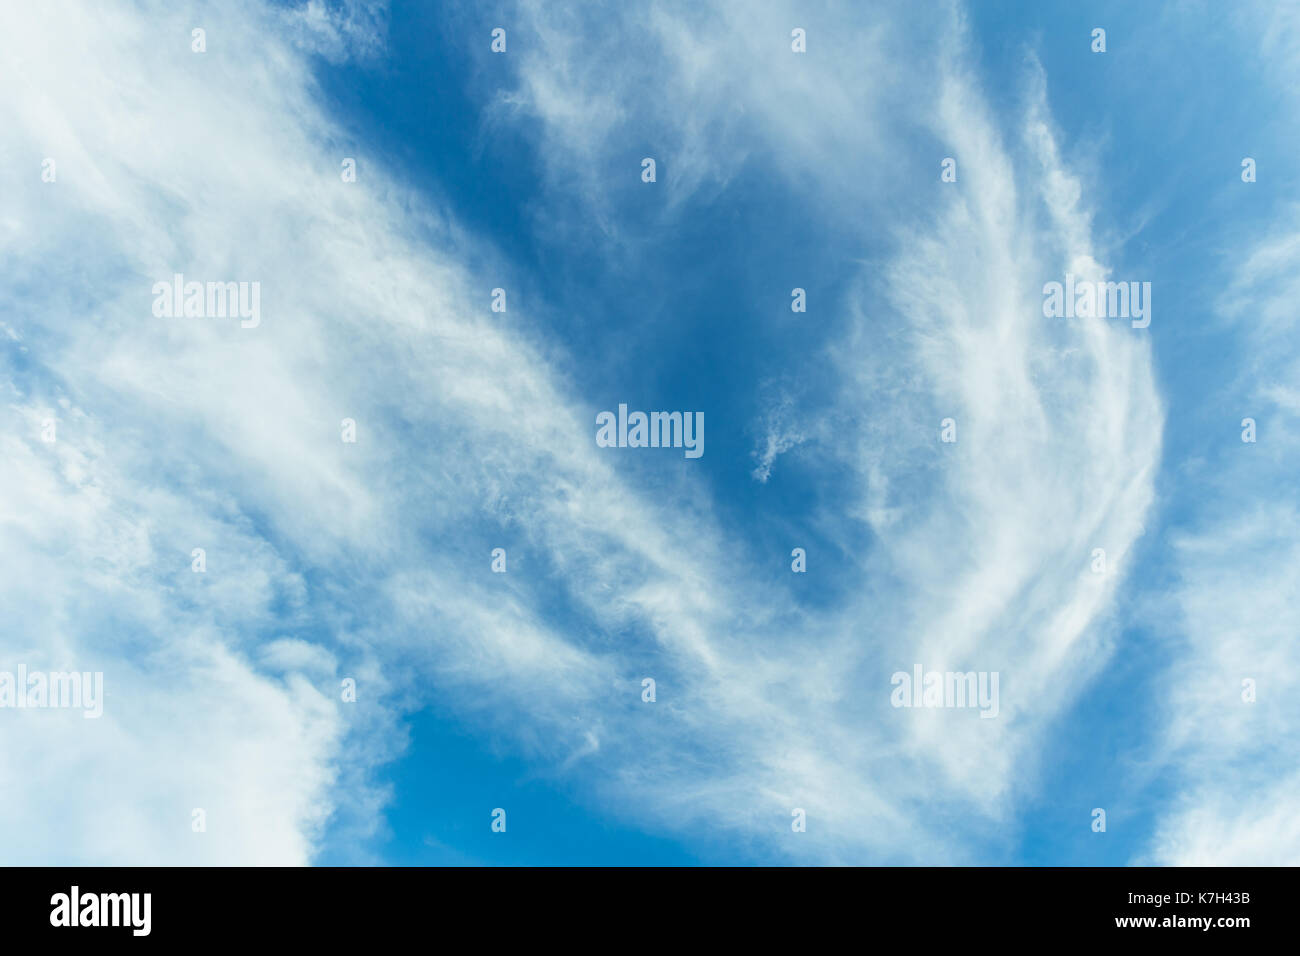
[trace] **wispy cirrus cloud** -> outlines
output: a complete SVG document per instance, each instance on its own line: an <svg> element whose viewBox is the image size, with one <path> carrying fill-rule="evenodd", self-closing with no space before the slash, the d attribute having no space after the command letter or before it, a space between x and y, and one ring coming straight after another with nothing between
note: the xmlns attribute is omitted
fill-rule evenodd
<svg viewBox="0 0 1300 956"><path fill-rule="evenodd" d="M704 673L717 666L705 547L684 556L677 543L709 527L708 510L670 515L620 480L592 444L589 417L526 336L488 311L492 281L470 273L460 258L493 256L383 174L382 158L362 157L358 183L341 180L344 132L322 114L310 70L276 12L253 4L204 17L208 52L190 51L191 14L171 10L112 17L71 2L13 20L5 63L22 95L8 102L6 124L31 160L29 177L15 172L5 251L26 282L6 289L7 311L15 319L6 364L11 455L28 466L6 471L11 566L45 569L58 586L22 597L22 628L2 648L8 657L47 647L57 632L66 659L103 661L110 697L102 726L157 747L132 749L81 735L13 750L32 794L62 778L63 767L41 755L64 751L118 767L98 796L101 815L139 807L108 841L90 827L67 859L307 862L318 847L324 822L371 830L382 795L369 772L401 750L396 716L429 703L430 685L490 724L520 728L520 744L546 756L591 752L607 696L635 679L599 639L584 644L539 611L556 582L594 629L638 620ZM150 312L153 284L174 275L261 283L263 322L253 330L216 318L160 318ZM47 853L58 818L16 816L30 854ZM488 551L507 542L516 570L533 561L538 577L490 575ZM207 809L211 830L241 838L203 841L188 830L191 806ZM152 736L152 721L182 712L171 737ZM357 706L339 702L338 680L359 681ZM208 739L203 760L182 760L179 748ZM339 441L343 417L359 423L355 446ZM48 43L55 54L34 64L21 51ZM57 159L55 182L39 180L43 154ZM190 571L190 548L206 549L206 572ZM43 442L41 424L57 419L57 440ZM262 50L255 70L235 51ZM194 685L232 704L213 707ZM86 512L65 529L54 516Z"/></svg>
<svg viewBox="0 0 1300 956"><path fill-rule="evenodd" d="M930 148L934 185L911 205L887 255L873 260L841 307L849 311L842 338L827 347L835 355L809 452L843 460L850 478L831 510L816 516L858 565L859 597L827 611L797 613L776 632L750 631L715 698L700 739L725 756L704 768L682 767L658 786L642 771L636 784L678 820L695 808L787 853L840 860L957 858L975 851L978 837L939 839L934 832L965 811L1002 816L1033 781L1017 772L1110 651L1106 610L1148 506L1160 451L1161 405L1155 393L1148 342L1127 325L1100 320L1068 326L1043 318L1041 286L1068 271L1103 279L1078 178L1061 162L1039 69L1027 72L1025 114L1007 120L1017 138L1009 144L971 66L959 17L941 42L893 58L908 30L888 13L859 11L836 21L853 46L810 29L810 55L791 57L788 29L808 18L723 5L682 15L637 13L600 24L603 35L636 34L656 58L602 73L599 85L570 63L583 54L571 16L530 6L529 30L567 42L524 57L520 93L512 98L543 118L552 167L582 178L597 207L627 173L616 167L629 115L668 166L684 165L664 215L685 216L703 183L721 190L741 163L824 214L837 235L870 225L895 204L876 189L868 158ZM936 668L1002 670L1006 716L998 721L962 720L970 714L896 712L887 706L890 673L919 661ZM866 75L922 75L939 74L935 108L895 121ZM820 831L803 842L781 841L780 807L807 806ZM757 475L765 478L791 427L769 432ZM959 156L960 186L938 183L939 158ZM1105 547L1115 573L1100 579L1088 571L1094 547ZM955 446L939 444L940 420L950 415L960 424ZM621 104L618 110L584 110L591 98ZM721 85L696 82L704 75L727 77ZM789 633L799 634L798 651L784 645Z"/></svg>
<svg viewBox="0 0 1300 956"><path fill-rule="evenodd" d="M1292 207L1236 266L1231 283L1216 304L1221 319L1233 329L1242 353L1239 376L1210 390L1209 398L1222 415L1213 474L1204 475L1201 507L1172 541L1177 577L1161 608L1170 608L1166 638L1171 663L1163 680L1162 735L1152 750L1181 785L1150 844L1145 858L1164 865L1293 865L1300 857L1300 835L1294 826L1296 777L1278 770L1295 766L1300 747L1294 702L1300 690L1294 643L1300 608L1300 517L1294 497L1278 491L1290 487L1300 461L1300 410L1291 399L1291 387L1300 377L1300 352L1295 345L1294 303L1300 298L1300 234Z"/></svg>
<svg viewBox="0 0 1300 956"><path fill-rule="evenodd" d="M1295 399L1300 366L1295 305L1300 296L1300 217L1294 183L1275 165L1261 182L1246 184L1232 178L1221 189L1223 206L1242 210L1219 235L1217 269L1206 282L1207 326L1223 336L1228 355L1210 375L1197 374L1183 400L1211 429L1184 468L1186 486L1176 489L1187 513L1171 536L1172 582L1152 600L1154 624L1170 663L1159 679L1159 733L1149 746L1149 761L1173 782L1172 794L1138 860L1161 865L1294 865L1300 861L1296 766L1300 753L1300 730L1294 702L1300 690L1295 638L1300 615L1300 520L1294 488L1300 461L1300 403ZM1300 21L1293 10L1261 3L1247 7L1235 25L1239 43L1258 58L1263 94L1295 105L1294 79L1300 62ZM1300 145L1284 110L1260 123L1249 149L1263 156L1285 155ZM1255 209L1246 190L1260 190L1267 203Z"/></svg>
<svg viewBox="0 0 1300 956"><path fill-rule="evenodd" d="M899 7L813 11L730 2L595 10L524 2L510 18L509 80L486 123L524 121L547 181L531 209L538 233L572 238L617 281L651 241L625 225L625 187L644 154L660 158L655 236L725 205L749 177L859 255L822 263L845 273L840 291L805 321L817 375L799 388L757 393L766 418L727 425L760 438L751 488L767 494L787 471L826 490L795 519L757 498L757 517L820 536L812 575L773 574L770 544L726 512L701 472L657 473L594 447L591 398L571 368L577 346L539 307L491 313L490 291L516 270L495 247L390 175L386 158L331 114L313 77L314 56L372 58L384 49L382 4L204 9L208 53L190 52L194 13L160 4L109 16L92 5L58 0L41 12L13 11L0 43L8 186L0 243L19 280L2 288L5 414L0 595L20 625L0 638L0 659L103 669L110 695L101 725L0 721L5 804L19 809L0 830L12 862L44 861L73 820L63 859L102 862L310 862L334 834L370 836L382 828L385 765L403 752L405 716L434 702L570 787L599 812L752 858L860 862L1005 860L1010 851L982 835L1040 786L1035 767L1074 700L1104 670L1115 645L1114 599L1153 501L1165 419L1147 331L1121 321L1045 319L1041 286L1060 277L1129 278L1098 247L1089 187L1052 115L1044 69L1030 57L1010 107L988 93L958 4L934 36ZM1206 525L1178 543L1189 631L1164 756L1186 762L1188 792L1152 850L1160 860L1267 860L1272 775L1274 734L1287 735L1286 577L1214 577L1216 539L1288 569L1294 514L1272 501L1240 524ZM890 707L890 675L913 667L1001 673L1000 715ZM262 324L152 316L149 288L173 276L261 282ZM1284 334L1296 243L1283 232L1251 254L1236 291ZM1277 687L1206 746L1186 721L1225 706L1205 673L1265 671ZM1269 415L1265 455L1286 449L1294 357L1276 363L1251 399ZM92 807L66 790L74 764L103 780ZM788 382L785 356L771 356L756 381ZM208 809L209 834L190 832L191 807ZM747 264L745 235L716 259ZM791 27L808 29L808 54L791 54ZM510 572L492 574L488 553L506 548ZM358 680L358 703L338 699L341 678ZM942 157L957 159L958 182L939 182ZM808 809L808 833L790 832L794 807ZM651 709L639 696L647 675L661 688ZM206 548L207 572L190 571L190 548ZM39 181L42 158L58 160L57 182ZM1220 840L1202 829L1237 808ZM343 158L358 159L358 182L340 179ZM341 419L357 422L357 443L340 441ZM1091 573L1095 548L1105 550L1108 574ZM52 812L35 794L63 793ZM958 440L938 440L947 417Z"/></svg>

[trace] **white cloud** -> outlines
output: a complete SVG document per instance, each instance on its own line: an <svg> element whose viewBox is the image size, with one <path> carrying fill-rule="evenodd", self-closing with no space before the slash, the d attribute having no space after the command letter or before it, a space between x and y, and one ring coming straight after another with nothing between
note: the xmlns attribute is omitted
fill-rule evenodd
<svg viewBox="0 0 1300 956"><path fill-rule="evenodd" d="M22 780L65 786L74 757L107 769L94 813L71 805L13 816L32 848L55 843L68 817L83 821L67 859L208 859L307 862L330 811L352 813L361 829L383 799L368 772L402 746L393 722L435 689L453 706L508 733L528 755L576 773L614 812L799 858L938 862L972 857L971 820L1006 815L1038 742L1105 657L1104 618L1114 584L1088 575L1090 549L1101 545L1120 572L1151 495L1161 423L1144 337L1123 323L1057 324L1041 316L1041 283L1070 269L1098 274L1082 192L1059 158L1040 88L1016 143L1006 144L960 47L921 45L922 57L893 55L924 38L904 21L857 11L837 30L810 21L807 59L791 60L788 15L736 2L674 16L632 8L610 28L645 40L635 61L585 48L569 15L530 5L539 49L520 52L522 87L509 104L540 116L553 176L579 174L589 208L617 236L604 185L642 155L628 124L659 138L676 196L665 216L724 184L747 155L775 170L838 230L871 229L892 209L900 154L933 165L935 192L908 204L909 225L851 299L842 360L832 368L833 430L856 483L849 501L821 517L859 562L860 589L844 607L804 612L716 522L698 484L644 488L593 447L590 412L545 360L549 349L486 310L498 257L385 176L382 156L363 157L357 184L338 178L345 133L323 116L306 62L274 30L282 21L251 5L208 16L209 54L188 51L189 17L162 5L139 17L63 1L15 18L0 44L1 118L31 170L15 176L1 249L31 282L3 294L26 358L10 365L5 525L23 544L5 555L3 597L30 611L0 651L106 661L120 673L98 739L79 726L10 750ZM890 709L889 673L912 666L1002 671L1002 717ZM261 327L151 317L149 287L172 274L262 282ZM917 125L897 101L937 64L940 98ZM233 841L194 842L187 814L206 800ZM357 711L337 703L338 676L358 676ZM58 407L59 443L41 444L38 420ZM959 157L960 185L939 185L937 159ZM488 551L504 543L512 572L488 574ZM809 809L807 840L789 833L792 807ZM936 441L943 415L959 420L955 447ZM660 680L653 712L640 702L640 677ZM190 547L208 547L207 575L188 571ZM41 156L59 157L58 183L39 182ZM865 309L880 291L893 333ZM356 445L338 441L342 417L358 421ZM569 605L563 629L541 609Z"/></svg>
<svg viewBox="0 0 1300 956"><path fill-rule="evenodd" d="M709 759L666 769L653 756L611 800L643 799L667 820L738 829L770 849L825 859L945 860L970 854L974 841L953 835L971 812L1002 816L1029 786L1037 744L1109 654L1107 608L1151 499L1163 421L1146 338L1120 321L1064 323L1042 318L1041 284L1068 271L1101 278L1080 183L1059 158L1039 72L1031 70L1022 144L1006 144L985 101L959 27L931 47L886 13L841 10L834 31L810 29L807 58L789 53L790 17L766 7L720 4L707 8L644 11L599 24L604 36L635 36L649 57L602 71L598 83L572 62L589 56L570 17L528 4L542 50L522 61L520 103L542 117L553 171L585 181L596 215L625 172L617 165L629 142L649 140L686 172L673 185L665 214L757 157L833 229L869 234L885 220L911 222L846 303L852 314L832 372L840 397L806 452L844 458L859 483L821 517L847 554L861 556L861 596L835 611L755 621L712 685L693 681L693 710L672 740L696 740ZM962 721L968 714L892 711L887 704L889 674L919 662L928 668L1002 671L1003 718ZM881 169L898 176L914 161L933 168L933 192L901 209ZM914 77L941 91L933 109L896 110L886 89L907 88ZM761 427L759 478L798 426ZM811 812L807 838L789 842L787 812L798 804ZM782 597L737 592L722 606L780 606ZM960 186L938 183L939 157L959 156ZM1088 572L1093 547L1105 547L1113 573L1100 581ZM938 443L939 419L951 415L960 423L955 447ZM594 98L620 108L586 110Z"/></svg>
<svg viewBox="0 0 1300 956"><path fill-rule="evenodd" d="M1300 817L1294 778L1278 780L1278 767L1292 768L1300 757L1300 723L1294 701L1300 696L1300 671L1295 652L1296 623L1300 617L1300 510L1280 489L1293 488L1300 463L1300 415L1287 398L1286 386L1300 374L1294 306L1300 292L1300 225L1292 208L1239 264L1234 279L1218 306L1233 328L1243 355L1241 379L1224 383L1207 395L1224 420L1213 473L1203 481L1197 516L1173 542L1177 580L1161 609L1173 662L1161 681L1163 726L1154 757L1180 783L1180 796L1161 818L1146 856L1157 863L1183 865L1294 865L1300 861L1300 835L1289 821ZM1256 443L1241 442L1240 419L1256 419ZM1245 680L1254 681L1255 702L1244 700Z"/></svg>
<svg viewBox="0 0 1300 956"><path fill-rule="evenodd" d="M1300 760L1300 664L1296 652L1296 624L1300 619L1300 512L1293 492L1300 469L1300 408L1293 384L1300 380L1300 348L1295 304L1300 301L1300 206L1293 194L1272 206L1267 224L1247 216L1221 254L1228 278L1222 293L1208 297L1221 331L1230 332L1234 359L1229 371L1195 389L1209 411L1207 420L1221 425L1203 461L1197 461L1194 514L1173 540L1175 582L1156 604L1158 629L1168 646L1172 665L1160 678L1162 727L1149 758L1178 788L1140 859L1162 865L1300 865L1300 787L1293 769ZM1295 10L1273 4L1251 4L1235 22L1239 41L1258 46L1258 77L1294 110L1300 55L1300 19ZM1279 139L1268 134L1273 123L1261 124L1259 142L1280 155L1297 146L1293 125L1277 121ZM1256 443L1241 442L1241 420L1256 421ZM1254 681L1255 702L1244 700L1244 680Z"/></svg>
<svg viewBox="0 0 1300 956"><path fill-rule="evenodd" d="M70 735L48 748L28 725L0 724L6 738L28 733L31 748L12 748L31 787L66 786L66 766L42 754L80 754L90 765L138 767L152 739L159 756L146 772L104 774L95 817L126 820L110 834L86 825L63 859L106 860L137 844L140 859L307 862L330 811L358 815L344 824L365 832L382 797L368 771L401 750L394 715L428 703L431 689L547 752L597 751L603 710L614 682L631 679L603 639L583 644L533 611L552 584L488 574L488 549L509 534L513 559L563 564L576 606L599 628L645 627L683 662L709 673L722 661L707 624L718 613L706 568L715 555L707 508L666 513L654 499L625 486L593 446L589 412L569 400L538 350L487 309L491 280L466 272L459 257L491 262L494 256L384 176L383 156L364 157L358 183L340 181L341 132L320 111L308 64L278 37L275 15L254 4L207 15L208 53L189 51L190 14L162 6L138 17L65 1L15 18L0 44L11 89L0 117L31 164L15 172L4 252L28 281L3 293L26 352L6 368L10 428L5 522L22 545L6 552L5 598L27 611L0 653L31 657L56 645L70 662L102 661L113 693L104 721L121 734ZM218 319L161 319L151 316L152 284L181 271L191 278L261 282L262 324L252 331ZM33 848L55 844L68 822L35 808L9 818ZM195 842L187 827L191 806L223 806L222 826L241 838ZM338 700L337 675L356 676L359 702L350 711ZM40 421L59 416L58 443L41 443ZM40 182L40 156L57 157L58 181ZM191 547L207 549L207 573L189 571ZM341 418L358 421L357 444L340 442ZM204 758L180 759L180 748L202 741Z"/></svg>

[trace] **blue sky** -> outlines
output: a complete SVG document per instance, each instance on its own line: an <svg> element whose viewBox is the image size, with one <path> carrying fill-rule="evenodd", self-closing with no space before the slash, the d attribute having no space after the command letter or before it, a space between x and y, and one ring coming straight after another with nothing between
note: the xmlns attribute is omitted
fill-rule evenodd
<svg viewBox="0 0 1300 956"><path fill-rule="evenodd" d="M99 5L58 0L17 14L2 37L0 375L4 398L0 667L104 672L104 717L0 709L3 862L360 864L1271 864L1300 862L1297 756L1300 406L1300 182L1294 170L1300 14L1271 4L933 3L923 17L912 4L263 2ZM1042 286L1069 274L1090 280L1150 282L1152 322L1044 317ZM703 412L706 451L596 447L595 414L618 408ZM999 674L999 713L891 706L891 675L914 669ZM259 282L261 321L155 315L150 289L179 272L194 280Z"/></svg>

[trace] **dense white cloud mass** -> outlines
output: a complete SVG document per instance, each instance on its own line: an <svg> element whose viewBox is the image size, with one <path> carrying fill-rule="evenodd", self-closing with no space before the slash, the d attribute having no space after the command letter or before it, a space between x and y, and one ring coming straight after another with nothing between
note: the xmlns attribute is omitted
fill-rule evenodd
<svg viewBox="0 0 1300 956"><path fill-rule="evenodd" d="M303 175L320 154L305 70L264 37L265 20L233 6L222 19L203 18L215 43L264 55L196 57L188 47L192 18L161 5L135 11L92 4L53 3L10 8L1 40L6 150L2 241L10 280L2 295L9 342L4 374L2 601L9 624L0 640L3 665L105 672L104 717L85 722L78 712L8 712L0 727L4 805L0 840L7 863L306 863L332 809L344 720L335 704L334 657L322 648L307 662L285 654L259 668L260 644L306 619L309 594L296 561L259 528L258 507L275 508L274 494L312 496L325 510L359 492L337 466L294 446L299 427L277 432L277 415L316 417L288 366L301 358L284 323L259 343L241 339L237 321L164 322L151 315L152 283L180 270L214 279L259 279L273 289L275 272L293 273L292 258L276 228L291 216L318 221ZM207 551L208 574L190 572L194 547ZM194 809L205 812L207 833L192 831ZM54 182L31 174L52 158ZM52 419L54 442L43 441L44 424ZM302 481L295 489L281 482L291 472Z"/></svg>

